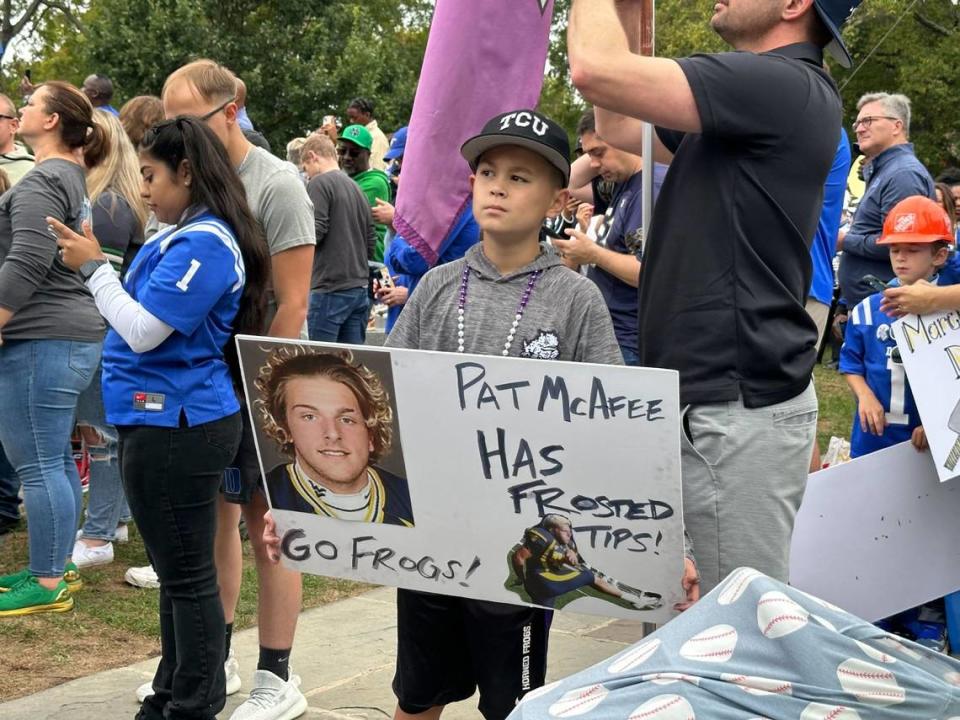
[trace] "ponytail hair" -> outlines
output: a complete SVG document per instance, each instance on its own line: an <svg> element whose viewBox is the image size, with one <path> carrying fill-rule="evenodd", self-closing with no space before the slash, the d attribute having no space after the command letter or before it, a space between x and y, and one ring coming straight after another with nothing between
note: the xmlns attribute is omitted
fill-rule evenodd
<svg viewBox="0 0 960 720"><path fill-rule="evenodd" d="M239 310L233 324L234 334L262 334L266 314L266 293L270 271L270 258L261 228L249 208L244 187L222 143L202 120L191 116L180 116L155 125L145 133L140 150L166 165L175 175L185 159L188 163L191 175L190 200L193 206L204 206L230 226L235 236L244 262L246 281L242 293ZM239 382L239 365L232 336L224 350L235 381Z"/></svg>
<svg viewBox="0 0 960 720"><path fill-rule="evenodd" d="M44 96L44 111L48 114L57 114L59 118L58 129L62 143L70 150L83 149L84 163L89 170L102 162L108 150L105 132L93 122L93 107L88 98L81 91L71 84L63 81L49 81L39 85L47 90Z"/></svg>

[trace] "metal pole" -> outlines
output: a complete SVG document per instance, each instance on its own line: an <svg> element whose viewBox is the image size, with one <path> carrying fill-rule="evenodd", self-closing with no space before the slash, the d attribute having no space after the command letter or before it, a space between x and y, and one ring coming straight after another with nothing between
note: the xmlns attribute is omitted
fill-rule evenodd
<svg viewBox="0 0 960 720"><path fill-rule="evenodd" d="M649 229L653 211L653 189L654 167L653 138L653 126L649 123L643 123L643 132L642 151L643 155L642 176L642 235L645 250L649 235ZM640 30L641 50L641 56L654 57L655 41L655 0L642 0L641 26ZM651 634L656 630L657 626L653 623L643 622L643 633L645 637Z"/></svg>
<svg viewBox="0 0 960 720"><path fill-rule="evenodd" d="M653 126L649 123L643 123L643 130L642 153L643 157L642 172L642 235L645 248L649 235L649 231L653 210L654 151L653 150ZM641 46L641 55L648 57L653 57L655 53L655 0L642 0L641 5L642 9L640 34Z"/></svg>

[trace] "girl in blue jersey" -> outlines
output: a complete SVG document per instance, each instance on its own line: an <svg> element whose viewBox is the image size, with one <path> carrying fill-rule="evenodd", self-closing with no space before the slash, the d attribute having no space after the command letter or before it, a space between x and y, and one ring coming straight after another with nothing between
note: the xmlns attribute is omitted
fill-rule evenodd
<svg viewBox="0 0 960 720"><path fill-rule="evenodd" d="M222 145L200 119L180 117L154 125L143 138L139 157L143 197L159 221L173 226L149 238L122 281L107 262L87 223L83 237L50 218L66 264L80 272L111 328L103 346L103 387L107 420L118 427L122 474L129 503L160 583L161 660L153 682L154 694L143 703L138 719L213 718L225 705L224 621L214 560L217 497L223 470L236 453L242 425L230 365L235 367L234 332L257 332L262 328L269 261L259 228L251 215L242 185Z"/></svg>

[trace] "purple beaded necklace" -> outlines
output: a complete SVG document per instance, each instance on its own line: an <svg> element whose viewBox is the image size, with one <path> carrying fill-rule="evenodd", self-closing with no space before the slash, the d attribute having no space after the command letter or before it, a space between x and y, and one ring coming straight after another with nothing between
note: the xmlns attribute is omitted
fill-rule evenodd
<svg viewBox="0 0 960 720"><path fill-rule="evenodd" d="M508 356L517 330L536 283L542 271L537 269L531 275L517 305L515 315L501 354L504 356ZM458 341L457 353L463 353L465 349L464 340L465 316L470 268L465 265L461 278L458 300Z"/></svg>

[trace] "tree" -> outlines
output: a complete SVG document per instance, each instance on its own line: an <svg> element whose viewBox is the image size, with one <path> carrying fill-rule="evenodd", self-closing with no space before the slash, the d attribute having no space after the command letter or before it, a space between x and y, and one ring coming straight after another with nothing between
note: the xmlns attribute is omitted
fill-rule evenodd
<svg viewBox="0 0 960 720"><path fill-rule="evenodd" d="M960 131L956 122L960 114L960 95L956 91L955 80L960 61L960 5L954 0L872 0L858 9L843 32L854 58L854 69L847 71L839 70L834 74L842 90L846 119L856 118L856 101L865 93L880 91L905 93L911 99L913 112L911 134L918 156L935 176L944 166L960 164Z"/></svg>
<svg viewBox="0 0 960 720"><path fill-rule="evenodd" d="M288 140L318 127L324 114L342 115L349 98L363 94L376 100L378 120L388 130L407 123L424 52L432 5L429 0L368 0L362 4L345 0L235 0L227 4L219 0L92 0L82 20L88 31L83 35L51 31L42 53L45 59L37 69L48 77L62 77L77 82L90 72L103 73L115 81L117 104L137 94L159 94L164 78L177 67L198 57L211 57L231 68L247 83L249 114L279 152Z"/></svg>
<svg viewBox="0 0 960 720"><path fill-rule="evenodd" d="M37 33L50 18L60 18L71 24L78 32L82 32L83 28L79 20L80 3L69 0L5 0L0 7L0 62L4 58L11 42L19 36L31 36Z"/></svg>

